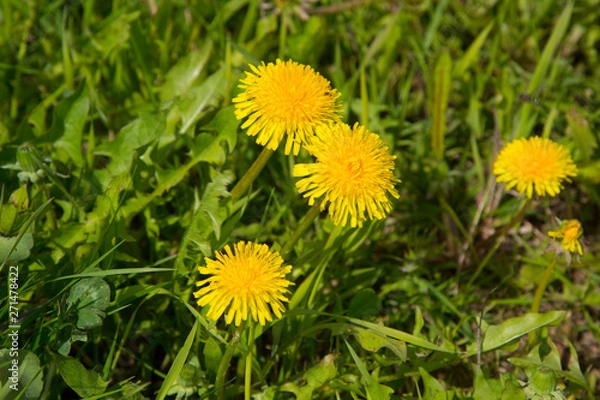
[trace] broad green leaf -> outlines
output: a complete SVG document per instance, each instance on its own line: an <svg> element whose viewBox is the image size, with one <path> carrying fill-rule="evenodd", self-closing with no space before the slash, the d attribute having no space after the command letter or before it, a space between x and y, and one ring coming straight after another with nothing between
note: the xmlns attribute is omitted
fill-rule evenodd
<svg viewBox="0 0 600 400"><path fill-rule="evenodd" d="M432 84L428 91L429 99L428 98L429 109L432 119L431 144L434 155L437 160L442 160L444 153L444 136L447 128L446 121L446 114L451 86L451 81L452 61L448 52L444 50L438 59L432 72Z"/></svg>
<svg viewBox="0 0 600 400"><path fill-rule="evenodd" d="M435 351L439 351L439 352L455 354L457 352L442 348L426 340L415 336L408 333L384 326L354 318L349 318L349 321L354 324L371 330L379 334L403 341L412 344L416 346Z"/></svg>
<svg viewBox="0 0 600 400"><path fill-rule="evenodd" d="M105 316L104 310L108 307L110 300L110 289L107 283L103 280L99 278L84 278L75 284L71 289L67 300L68 310L75 309L77 312L77 328L85 330L91 329L102 325L102 321Z"/></svg>
<svg viewBox="0 0 600 400"><path fill-rule="evenodd" d="M70 222L61 226L60 228L53 232L52 237L53 242L60 246L61 248L65 249L69 249L73 248L76 244L81 243L86 241L87 237L85 230L85 224L76 222Z"/></svg>
<svg viewBox="0 0 600 400"><path fill-rule="evenodd" d="M58 369L61 376L67 385L77 393L80 397L87 397L104 393L109 382L104 381L98 373L86 369L84 365L79 361L73 358L54 353L50 353Z"/></svg>
<svg viewBox="0 0 600 400"><path fill-rule="evenodd" d="M525 395L520 385L517 381L516 377L506 374L501 375L502 386L503 386L501 395L500 400L525 400Z"/></svg>
<svg viewBox="0 0 600 400"><path fill-rule="evenodd" d="M204 357L204 364L209 372L210 371L215 375L216 375L220 361L223 356L223 352L218 342L214 338L210 337L206 340L204 347L203 353Z"/></svg>
<svg viewBox="0 0 600 400"><path fill-rule="evenodd" d="M9 204L4 204L1 211L0 218L0 233L6 235L4 236L9 236L13 231L13 227L17 218L17 209ZM0 258L2 253L0 251Z"/></svg>
<svg viewBox="0 0 600 400"><path fill-rule="evenodd" d="M484 333L484 337L482 345L482 352L486 352L500 348L531 332L546 326L554 326L560 323L566 315L566 311L551 311L543 314L533 313L528 313L522 316L508 319L499 325L490 325ZM468 349L469 356L477 354L477 344L473 343Z"/></svg>
<svg viewBox="0 0 600 400"><path fill-rule="evenodd" d="M84 160L81 147L82 145L82 137L84 125L88 114L90 104L87 87L83 84L81 89L73 95L76 98L69 102L69 108L65 112L62 122L62 127L53 123L53 128L58 129L62 129L62 133L59 139L54 143L54 147L58 150L57 153L58 158L64 162L72 161L77 167L81 168L84 164Z"/></svg>
<svg viewBox="0 0 600 400"><path fill-rule="evenodd" d="M370 375L365 365L361 359L347 341L345 342L350 353L362 376L361 380L366 391L368 400L389 400L390 394L394 392L393 389L379 383L374 377Z"/></svg>
<svg viewBox="0 0 600 400"><path fill-rule="evenodd" d="M4 237L0 236L0 260L9 263L15 263L24 260L29 257L33 244L33 236L31 232L26 232L19 241L18 236L14 237Z"/></svg>
<svg viewBox="0 0 600 400"><path fill-rule="evenodd" d="M127 125L120 131L112 142L108 142L96 147L95 154L107 156L112 159L106 169L113 177L127 171L130 167L132 161L136 155L136 151L142 147L147 145L153 141L164 131L166 124L164 115L159 114L141 113L140 117Z"/></svg>
<svg viewBox="0 0 600 400"><path fill-rule="evenodd" d="M182 126L179 133L185 133L196 123L208 105L212 102L216 101L216 97L222 95L225 90L225 68L222 68L211 75L198 86L194 87L187 91L184 97L182 97L177 105L181 112Z"/></svg>
<svg viewBox="0 0 600 400"><path fill-rule="evenodd" d="M27 217L25 211L30 207L30 201L28 189L28 185L22 185L11 194L8 203L4 204L0 204L0 234L4 234L4 236L10 236L14 233L13 229L17 229L20 221ZM1 257L2 252L0 252Z"/></svg>
<svg viewBox="0 0 600 400"><path fill-rule="evenodd" d="M157 396L157 400L163 400L181 372L188 357L191 348L195 338L198 327L198 320L196 320L189 333L183 346L179 351L169 370L168 374L162 384Z"/></svg>
<svg viewBox="0 0 600 400"><path fill-rule="evenodd" d="M0 356L0 383L2 386L0 389L0 398L4 400L12 400L20 396L19 399L24 400L35 400L39 399L43 385L43 372L40 366L40 361L38 357L30 351L22 349L18 351L18 358L16 358L11 349L0 349ZM13 362L18 360L18 365ZM12 336L6 336L10 339ZM11 333L10 330L6 334Z"/></svg>
<svg viewBox="0 0 600 400"><path fill-rule="evenodd" d="M214 131L217 135L219 142L226 141L228 146L229 154L233 151L237 143L238 133L238 128L240 124L240 120L236 119L234 111L236 107L230 106L220 110L215 116L211 122L204 127L204 129Z"/></svg>
<svg viewBox="0 0 600 400"><path fill-rule="evenodd" d="M572 108L566 113L566 117L570 132L573 136L574 142L582 157L584 162L589 162L597 146L597 141L589 126L589 124L585 117L574 108Z"/></svg>
<svg viewBox="0 0 600 400"><path fill-rule="evenodd" d="M494 379L487 379L481 370L477 365L472 365L475 377L473 387L473 396L474 400L495 400L499 399L499 396L493 388L494 385L489 384Z"/></svg>
<svg viewBox="0 0 600 400"><path fill-rule="evenodd" d="M444 386L437 380L433 377L423 368L419 367L419 373L423 381L425 392L424 394L425 398L434 399L438 393L442 393L445 392Z"/></svg>
<svg viewBox="0 0 600 400"><path fill-rule="evenodd" d="M20 229L19 235L16 238L15 242L12 246L4 256L4 258L0 258L1 263L0 267L0 271L2 271L4 267L8 262L8 258L10 254L18 244L23 238L25 236L32 233L27 232L33 222L37 220L37 218L45 212L53 199L51 198L38 207L34 213L27 220Z"/></svg>
<svg viewBox="0 0 600 400"><path fill-rule="evenodd" d="M403 361L406 361L407 357L407 350L406 343L401 341L392 339L367 329L357 328L353 328L354 335L357 340L364 349L375 353L383 347L389 348L395 355Z"/></svg>
<svg viewBox="0 0 600 400"><path fill-rule="evenodd" d="M224 140L232 150L237 139L237 127L240 123L236 119L235 128L231 117L235 118L231 106L219 112L206 128L213 130L217 133L216 137L206 134L201 134L196 138L195 143L192 149L193 155L192 159L186 164L175 169L167 170L163 170L155 165L158 182L158 186L151 194L131 199L123 206L122 211L127 221L140 212L150 203L178 184L187 176L189 171L200 162L207 162L222 163L224 160L224 151L220 146Z"/></svg>
<svg viewBox="0 0 600 400"><path fill-rule="evenodd" d="M179 60L167 73L165 77L165 82L160 89L160 98L163 102L171 99L175 97L185 95L189 90L203 71L206 64L212 54L213 44L211 40L207 39L198 49L190 51L187 55Z"/></svg>
<svg viewBox="0 0 600 400"><path fill-rule="evenodd" d="M195 267L201 260L202 256L212 256L212 247L210 241L210 235L214 233L217 239L220 237L220 229L225 216L222 212L221 203L221 199L225 198L228 194L226 187L233 181L233 176L231 172L223 174L213 171L213 180L207 186L198 207L193 214L192 220L183 237L175 264L176 269L179 273L183 274Z"/></svg>
<svg viewBox="0 0 600 400"><path fill-rule="evenodd" d="M304 378L307 384L300 386L293 382L290 382L282 385L281 390L291 392L295 394L297 400L312 400L314 390L320 388L332 379L336 378L337 372L335 361L336 357L332 353L322 358L318 365L314 366L305 373Z"/></svg>
<svg viewBox="0 0 600 400"><path fill-rule="evenodd" d="M570 353L570 355L567 366L568 370L566 371L559 372L559 374L585 388L591 392L591 391L588 385L588 382L582 372L577 352L573 345L570 341L568 342Z"/></svg>

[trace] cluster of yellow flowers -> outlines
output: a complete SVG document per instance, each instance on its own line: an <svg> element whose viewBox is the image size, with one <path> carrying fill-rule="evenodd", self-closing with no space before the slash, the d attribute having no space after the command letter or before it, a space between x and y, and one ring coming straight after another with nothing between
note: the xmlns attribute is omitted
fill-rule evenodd
<svg viewBox="0 0 600 400"><path fill-rule="evenodd" d="M327 80L308 66L291 61L278 60L274 63L251 66L240 86L244 91L233 99L238 120L246 119L242 126L249 136L256 136L257 143L273 150L277 149L282 140L286 137L284 153L298 155L300 148L304 148L317 160L313 163L298 163L293 170L293 176L302 178L296 182L297 190L308 198L309 205L322 198L320 210L327 208L334 225L360 227L366 219L383 219L392 209L391 197L400 198L394 186L399 180L393 176L395 156L390 155L387 147L378 135L357 124L351 127L341 121L341 105L338 100L340 95ZM206 267L198 267L201 274L213 276L196 283L203 287L194 293L200 306L211 305L207 317L214 320L227 312L226 323L234 322L237 327L250 316L262 325L272 320L271 310L280 318L284 309L282 302L287 301L287 287L293 284L284 278L292 267L282 267L283 260L278 253L261 244L240 242L234 246L234 251L227 245L224 253L216 252L217 261L206 258Z"/></svg>
<svg viewBox="0 0 600 400"><path fill-rule="evenodd" d="M497 181L507 183L506 191L514 187L521 194L526 194L527 198L532 199L534 192L538 196L556 196L561 190L563 181L570 182L570 178L577 175L577 168L572 159L568 149L549 139L535 136L526 139L522 138L514 140L501 150L494 164L493 171L497 177ZM576 220L568 220L562 223L558 231L547 232L549 236L556 239L562 239L562 249L568 256L576 251L580 255L584 254L579 240L583 233L580 222Z"/></svg>

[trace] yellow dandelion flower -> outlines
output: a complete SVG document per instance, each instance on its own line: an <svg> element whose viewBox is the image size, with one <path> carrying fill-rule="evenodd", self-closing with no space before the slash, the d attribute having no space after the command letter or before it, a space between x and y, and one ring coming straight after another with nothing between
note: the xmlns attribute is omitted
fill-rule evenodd
<svg viewBox="0 0 600 400"><path fill-rule="evenodd" d="M269 306L277 317L281 318L285 308L282 302L287 302L286 293L290 293L287 287L294 284L285 279L285 275L291 271L291 266L282 267L283 260L277 252L270 251L267 245L254 243L238 242L232 251L229 245L225 246L225 253L216 251L216 260L206 258L206 267L198 266L200 274L213 276L196 283L196 286L208 285L195 292L194 296L198 299L197 303L201 306L211 305L207 315L208 319L217 320L225 312L228 325L234 320L237 327L251 315L253 319L263 325L268 321L273 321Z"/></svg>
<svg viewBox="0 0 600 400"><path fill-rule="evenodd" d="M561 244L564 250L568 252L573 253L577 252L580 256L583 255L583 251L582 246L579 240L583 234L583 230L581 225L578 220L568 220L562 222L560 227L558 231L552 231L548 232L549 236L556 239L562 239Z"/></svg>
<svg viewBox="0 0 600 400"><path fill-rule="evenodd" d="M526 193L527 197L531 199L535 188L536 195L541 196L547 195L556 196L562 188L562 180L570 182L569 178L577 175L577 168L573 162L567 148L546 138L532 137L527 139L517 139L508 144L499 154L494 164L493 170L498 182L507 182L507 191L516 186L516 190L521 194Z"/></svg>
<svg viewBox="0 0 600 400"><path fill-rule="evenodd" d="M284 136L288 134L284 153L298 155L300 147L308 143L317 126L340 119L341 106L336 101L340 94L332 88L329 82L309 66L290 61L284 62L278 59L275 63L263 64L256 67L250 64L251 72L247 72L239 87L245 90L232 100L235 104L235 115L238 120L249 118L242 124L242 129L248 128L247 135L257 137L257 143L273 150L277 149Z"/></svg>
<svg viewBox="0 0 600 400"><path fill-rule="evenodd" d="M306 177L297 181L296 185L300 193L309 198L309 205L313 205L316 199L325 196L321 207L322 211L329 202L329 213L335 225L345 226L350 218L351 227L362 226L363 220L376 218L382 220L393 207L387 193L396 198L400 197L394 186L395 182L401 182L393 176L395 156L390 155L388 149L377 134L371 132L357 123L353 128L345 124L335 124L318 128L312 142L305 147L316 159L315 163L294 165L293 176Z"/></svg>

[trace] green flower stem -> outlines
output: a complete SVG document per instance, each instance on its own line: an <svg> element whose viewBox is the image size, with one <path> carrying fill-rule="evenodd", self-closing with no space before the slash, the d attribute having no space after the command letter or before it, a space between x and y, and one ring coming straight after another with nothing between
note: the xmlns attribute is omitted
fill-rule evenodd
<svg viewBox="0 0 600 400"><path fill-rule="evenodd" d="M316 219L320 213L320 208L323 201L323 197L317 201L299 223L291 237L284 246L279 252L281 257L285 259L288 254L293 248L296 243L312 223Z"/></svg>
<svg viewBox="0 0 600 400"><path fill-rule="evenodd" d="M324 273L329 262L334 254L334 251L331 250L332 245L335 241L342 231L342 226L336 225L331 232L327 241L325 245L324 252L324 256L318 266L318 270L316 279L313 282L310 295L307 304L307 308L311 309L318 289L320 286Z"/></svg>
<svg viewBox="0 0 600 400"><path fill-rule="evenodd" d="M265 147L261 153L248 170L236 185L231 192L231 197L232 203L236 201L245 193L261 171L264 167L274 151Z"/></svg>
<svg viewBox="0 0 600 400"><path fill-rule="evenodd" d="M553 258L548 265L539 283L534 296L531 307L530 311L533 313L538 313L539 311L542 299L547 287L551 280L556 262L556 258ZM529 333L528 338L528 344L530 348L531 348L537 343L538 333L534 331Z"/></svg>
<svg viewBox="0 0 600 400"><path fill-rule="evenodd" d="M245 400L251 400L251 395L252 362L254 339L254 326L253 321L249 319L248 322L248 352L246 356L245 373Z"/></svg>
<svg viewBox="0 0 600 400"><path fill-rule="evenodd" d="M484 242L485 247L493 243L494 243L493 247L488 251L475 272L471 277L467 285L468 288L473 284L497 250L502 242L507 232L512 228L522 221L531 204L531 199L526 199L517 213L510 221L493 235Z"/></svg>
<svg viewBox="0 0 600 400"><path fill-rule="evenodd" d="M218 368L215 385L217 392L217 396L219 400L223 400L225 397L225 380L226 376L230 363L231 359L239 341L244 327L244 325L237 328L231 340L228 344L225 351Z"/></svg>
<svg viewBox="0 0 600 400"><path fill-rule="evenodd" d="M553 272L554 267L556 263L556 258L553 258L550 262L545 271L537 287L531 307L531 313L538 313L540 308L541 302L544 294L547 287L550 282Z"/></svg>

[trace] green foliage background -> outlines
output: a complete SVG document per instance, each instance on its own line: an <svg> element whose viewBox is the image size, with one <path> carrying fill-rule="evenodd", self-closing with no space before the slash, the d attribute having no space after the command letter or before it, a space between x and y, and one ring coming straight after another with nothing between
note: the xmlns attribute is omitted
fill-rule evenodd
<svg viewBox="0 0 600 400"><path fill-rule="evenodd" d="M230 102L248 65L288 58L311 66L341 91L346 123L359 122L380 135L397 159L400 198L388 219L345 230L329 242L333 226L324 212L285 260L293 265L294 297L284 318L256 332L253 384L255 398L530 399L534 370L554 370L559 384L556 390L574 398L593 398L599 376L600 263L598 258L600 161L597 147L600 118L600 1L484 1L256 1L24 1L0 1L0 226L1 298L18 283L20 393L9 389L11 297L1 304L0 398L44 399L75 398L213 398L217 368L233 332L222 322L207 321L191 296L198 275L196 266L227 243L249 240L282 247L309 208L297 192L290 172L295 162L311 160L305 152L295 158L276 151L246 197L232 204L227 194L262 150L240 130ZM484 240L515 216L522 199L495 182L490 168L500 148L511 139L535 135L549 137L570 149L580 173L556 198L537 198L518 228L511 230L497 248ZM528 313L535 288L550 260L548 231L558 228L557 218L583 222L585 257L569 266L560 258L539 314ZM228 373L227 395L234 399L243 392L243 357L249 349L243 336ZM541 341L527 345L530 332L538 332ZM9 268L18 265L18 282Z"/></svg>

